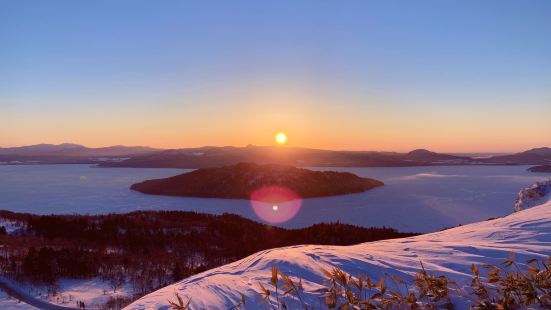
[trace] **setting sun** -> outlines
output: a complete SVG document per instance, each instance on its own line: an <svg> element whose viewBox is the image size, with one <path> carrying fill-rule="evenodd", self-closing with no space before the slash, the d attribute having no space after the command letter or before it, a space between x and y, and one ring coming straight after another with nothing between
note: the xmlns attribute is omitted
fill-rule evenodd
<svg viewBox="0 0 551 310"><path fill-rule="evenodd" d="M276 142L281 145L285 144L287 140L287 135L283 132L279 132L275 137Z"/></svg>

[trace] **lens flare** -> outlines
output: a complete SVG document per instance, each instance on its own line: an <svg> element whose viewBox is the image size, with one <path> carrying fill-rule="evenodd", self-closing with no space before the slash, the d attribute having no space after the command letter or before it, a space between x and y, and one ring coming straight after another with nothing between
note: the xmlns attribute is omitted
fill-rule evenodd
<svg viewBox="0 0 551 310"><path fill-rule="evenodd" d="M287 188L279 186L267 186L254 191L251 195L250 199L253 210L261 219L269 223L281 223L291 220L299 211L302 204L302 200L298 194Z"/></svg>

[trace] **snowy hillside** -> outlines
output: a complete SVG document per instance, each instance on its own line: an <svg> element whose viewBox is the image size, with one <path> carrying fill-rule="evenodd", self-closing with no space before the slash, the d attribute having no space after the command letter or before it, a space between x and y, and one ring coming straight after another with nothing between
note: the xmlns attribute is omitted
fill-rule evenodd
<svg viewBox="0 0 551 310"><path fill-rule="evenodd" d="M471 279L470 264L494 263L498 264L508 257L510 253L515 253L517 262L523 262L531 258L545 258L551 254L551 201L548 194L545 199L540 199L541 205L512 214L503 218L476 223L438 232L415 237L374 242L345 247L308 245L274 249L260 252L239 261L202 273L166 287L143 297L130 305L125 309L168 309L168 299L173 300L176 292L186 300L191 297L191 309L229 309L240 301L242 292L246 297L248 309L260 308L259 282L268 285L272 266L276 265L289 276L303 279L305 293L303 297L308 303L316 306L320 304L319 293L314 292L325 281L321 270L337 267L353 275L366 274L376 279L386 275L397 275L406 280L410 279L420 268L420 260L428 271L440 275L445 275L456 281L459 287L468 286ZM464 306L470 303L469 297L465 295L454 301Z"/></svg>

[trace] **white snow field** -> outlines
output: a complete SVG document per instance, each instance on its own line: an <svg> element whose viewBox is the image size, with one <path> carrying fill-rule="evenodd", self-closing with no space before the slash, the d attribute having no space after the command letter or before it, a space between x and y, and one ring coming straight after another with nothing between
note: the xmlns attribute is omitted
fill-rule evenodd
<svg viewBox="0 0 551 310"><path fill-rule="evenodd" d="M132 289L131 285L127 284L118 289L115 294L108 283L98 278L88 279L62 279L57 281L58 291L55 295L48 294L46 287L37 287L26 284L19 283L7 278L0 276L0 309L64 309L77 308L77 301L84 302L87 309L97 309L104 305L110 298L121 297L127 297L132 295ZM17 293L16 298L7 294L3 287L8 287ZM37 305L35 307L30 304ZM18 300L19 297L22 301Z"/></svg>
<svg viewBox="0 0 551 310"><path fill-rule="evenodd" d="M303 299L310 304L320 308L320 293L315 292L325 280L321 270L337 267L352 275L365 274L377 280L384 275L396 275L408 281L420 268L421 260L427 271L439 275L445 275L457 282L459 288L470 285L471 275L470 268L472 264L479 264L487 263L498 264L508 257L511 253L515 253L516 261L523 262L532 258L546 259L551 253L551 201L549 193L540 205L511 214L505 217L466 225L438 232L406 238L365 243L353 246L328 246L306 245L273 249L260 252L233 263L204 272L171 285L145 296L131 304L125 309L169 309L167 300L173 300L176 292L186 300L191 297L191 309L229 309L240 301L242 292L246 297L247 309L262 308L266 305L259 305L260 295L259 282L270 288L271 267L275 265L294 279L302 278L304 289ZM467 308L473 301L466 293L453 299L459 309Z"/></svg>
<svg viewBox="0 0 551 310"><path fill-rule="evenodd" d="M20 301L14 298L9 296L8 294L1 290L0 291L0 309L7 310L34 310L39 309L35 307Z"/></svg>
<svg viewBox="0 0 551 310"><path fill-rule="evenodd" d="M132 295L132 287L128 283L119 288L115 293L108 283L98 278L82 280L78 279L62 279L58 281L59 293L55 296L49 296L48 301L54 304L67 307L75 307L77 301L83 301L87 309L94 309L106 303L110 298L121 297L127 297Z"/></svg>

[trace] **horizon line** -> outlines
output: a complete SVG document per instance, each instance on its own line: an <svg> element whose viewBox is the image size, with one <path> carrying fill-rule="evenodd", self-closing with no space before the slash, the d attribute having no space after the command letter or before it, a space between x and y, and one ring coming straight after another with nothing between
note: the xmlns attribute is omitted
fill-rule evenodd
<svg viewBox="0 0 551 310"><path fill-rule="evenodd" d="M90 146L83 144L71 142L56 143L52 143L40 142L42 143L10 146L0 145L0 149L9 148L17 148L41 145L47 145L58 146L67 144L68 145L76 145L88 148L92 148L123 147L141 147L155 149L160 151L167 150L189 149L200 148L206 148L210 147L214 148L233 147L237 148L254 147L295 148L296 148L331 151L339 151L343 152L347 151L354 152L378 152L401 153L407 153L416 150L426 150L437 153L458 154L474 154L478 153L487 154L499 154L516 153L539 148L547 148L547 146L538 146L525 149L510 151L441 151L423 147L414 148L407 151L387 150L381 149L377 150L373 149L344 149L340 148L336 149L301 146L275 145L262 145L248 144L240 146L234 145L211 145L191 146L165 147L156 147L148 145L133 145L117 144L98 146Z"/></svg>

